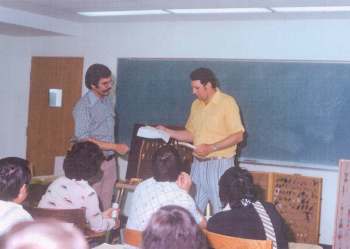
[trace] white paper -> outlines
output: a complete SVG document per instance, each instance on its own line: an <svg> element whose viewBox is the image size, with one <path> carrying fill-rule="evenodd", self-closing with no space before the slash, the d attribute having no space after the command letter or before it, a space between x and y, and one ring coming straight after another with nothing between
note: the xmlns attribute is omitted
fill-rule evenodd
<svg viewBox="0 0 350 249"><path fill-rule="evenodd" d="M140 137L152 139L161 139L167 143L169 141L170 137L170 135L164 131L161 130L150 126L143 126L138 129L137 136Z"/></svg>
<svg viewBox="0 0 350 249"><path fill-rule="evenodd" d="M94 249L127 249L128 247L126 245L120 244L111 245L111 244L104 243L98 246L93 248Z"/></svg>
<svg viewBox="0 0 350 249"><path fill-rule="evenodd" d="M178 144L189 148L194 150L196 147L192 144L185 142L179 141Z"/></svg>

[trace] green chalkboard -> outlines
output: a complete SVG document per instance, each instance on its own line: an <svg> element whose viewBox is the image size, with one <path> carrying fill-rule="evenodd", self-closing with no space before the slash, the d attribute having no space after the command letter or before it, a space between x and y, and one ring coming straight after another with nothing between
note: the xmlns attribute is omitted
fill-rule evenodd
<svg viewBox="0 0 350 249"><path fill-rule="evenodd" d="M191 104L194 99L191 88L189 75L192 70L198 67L209 67L217 74L221 90L235 97L240 107L243 121L247 131L247 137L241 152L241 157L256 160L268 160L312 164L323 166L337 166L339 158L350 158L350 64L344 63L294 61L255 61L196 59L118 59L117 79L117 98L118 138L120 142L130 143L132 130L134 123L184 125L188 116Z"/></svg>

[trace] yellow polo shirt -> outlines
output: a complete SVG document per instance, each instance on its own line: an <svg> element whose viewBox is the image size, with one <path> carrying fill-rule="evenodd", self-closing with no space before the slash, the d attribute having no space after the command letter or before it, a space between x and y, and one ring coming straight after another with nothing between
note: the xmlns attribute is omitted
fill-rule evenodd
<svg viewBox="0 0 350 249"><path fill-rule="evenodd" d="M207 105L198 99L192 103L190 114L186 124L186 129L193 134L194 139L193 141L194 145L205 144L211 144L222 140L230 135L244 130L241 120L238 106L234 98L222 92L217 88L217 90L210 101ZM207 157L231 157L236 154L236 145L232 146L222 150L216 151L208 155Z"/></svg>

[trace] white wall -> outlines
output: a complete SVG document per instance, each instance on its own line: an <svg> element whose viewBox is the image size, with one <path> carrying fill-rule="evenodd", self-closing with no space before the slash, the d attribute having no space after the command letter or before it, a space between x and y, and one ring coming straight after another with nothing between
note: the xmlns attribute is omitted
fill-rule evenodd
<svg viewBox="0 0 350 249"><path fill-rule="evenodd" d="M30 56L81 56L85 58L84 68L95 62L104 63L114 70L117 66L117 58L125 57L182 58L220 58L243 59L276 59L299 60L327 60L350 61L350 20L293 20L265 21L253 20L249 21L170 22L128 23L114 24L110 23L85 25L80 37L14 38L0 37L2 65L0 69L0 78L2 87L0 93L1 100L0 111L1 117L6 117L0 124L0 156L11 155L25 155L25 146L26 142L25 131L27 118L30 64ZM336 181L336 172L279 168L273 167L274 171L305 174L324 177L324 184L321 225L321 242L330 244L332 240L335 201ZM259 167L263 171L269 169Z"/></svg>
<svg viewBox="0 0 350 249"><path fill-rule="evenodd" d="M1 60L0 73L0 113L1 117L0 126L0 158L6 156L25 156L26 151L26 134L27 118L30 65L30 55L27 47L22 45L22 42L18 39L9 38L0 36L0 56Z"/></svg>

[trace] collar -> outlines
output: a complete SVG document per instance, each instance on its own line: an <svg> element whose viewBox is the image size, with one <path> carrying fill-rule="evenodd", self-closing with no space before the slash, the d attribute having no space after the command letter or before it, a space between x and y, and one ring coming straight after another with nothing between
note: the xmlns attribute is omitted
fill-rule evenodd
<svg viewBox="0 0 350 249"><path fill-rule="evenodd" d="M223 211L227 211L231 210L229 203L225 204L227 205L221 210Z"/></svg>
<svg viewBox="0 0 350 249"><path fill-rule="evenodd" d="M89 90L87 94L87 95L89 102L90 106L92 106L96 104L100 99L98 98L92 90Z"/></svg>
<svg viewBox="0 0 350 249"><path fill-rule="evenodd" d="M82 180L71 179L65 176L60 177L65 180L63 181L68 181L75 184L82 186L86 186L86 185L90 186L88 182L86 180L80 179Z"/></svg>
<svg viewBox="0 0 350 249"><path fill-rule="evenodd" d="M246 207L252 204L252 201L251 201L247 199L241 199L241 203L243 207ZM226 211L231 210L231 208L228 202L225 207L224 207L222 211Z"/></svg>
<svg viewBox="0 0 350 249"><path fill-rule="evenodd" d="M202 106L207 106L211 104L211 103L216 104L219 102L221 94L222 94L219 88L217 87L216 86L216 91L210 100L208 104L204 104L206 103L203 101L198 101L200 102Z"/></svg>
<svg viewBox="0 0 350 249"><path fill-rule="evenodd" d="M90 106L90 107L95 105L98 102L106 103L106 102L108 98L108 96L100 97L102 98L97 97L93 91L91 90L89 90L87 94L88 99Z"/></svg>
<svg viewBox="0 0 350 249"><path fill-rule="evenodd" d="M0 200L0 204L1 206L5 206L13 208L18 207L22 208L22 205L14 202L12 201L8 201Z"/></svg>
<svg viewBox="0 0 350 249"><path fill-rule="evenodd" d="M212 103L217 104L219 101L221 94L221 92L219 88L217 87L216 86L216 91L213 96L209 103Z"/></svg>

